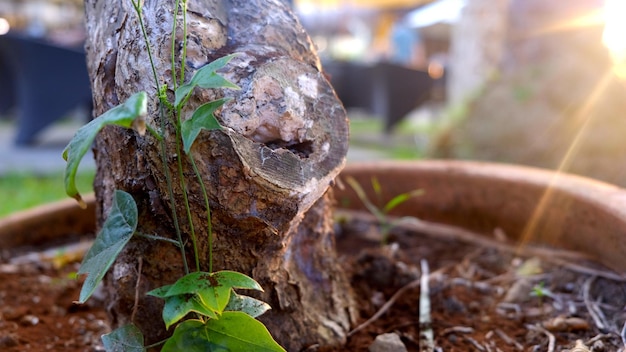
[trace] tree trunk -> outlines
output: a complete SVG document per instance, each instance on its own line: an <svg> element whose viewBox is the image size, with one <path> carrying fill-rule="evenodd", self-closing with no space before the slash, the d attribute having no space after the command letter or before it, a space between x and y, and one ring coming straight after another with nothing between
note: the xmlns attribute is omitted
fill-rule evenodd
<svg viewBox="0 0 626 352"><path fill-rule="evenodd" d="M317 344L328 345L342 343L354 318L350 286L336 260L332 230L331 197L326 190L345 163L348 130L345 112L324 76L310 40L287 5L281 0L188 0L186 77L207 63L232 52L240 53L220 72L242 90L196 90L181 114L185 119L201 104L221 97L233 97L216 115L225 129L201 133L190 152L197 164L209 194L213 228L213 270L239 270L255 278L266 290L258 296L274 308L261 318L275 338L288 350L295 351ZM189 196L189 204L201 255L201 270L208 270L208 238L203 196L188 157L177 149L175 130L167 116L165 120L165 156L161 152L162 144L149 135L141 136L130 130L114 127L105 128L97 138L94 151L98 168L95 184L99 225L106 218L114 189L130 192L138 204L140 215L138 231L176 239L174 206L187 249L188 265L193 268L189 221L186 215L178 167L179 157L183 167L182 177ZM151 98L147 123L160 131L162 119L146 45L131 0L86 0L88 69L92 80L95 115L100 115L138 91L147 91ZM169 336L161 319L162 300L145 296L147 291L173 282L184 274L180 250L166 242L134 237L105 278L108 307L114 327L133 321L143 332L149 344ZM167 96L173 97L171 54L171 29L173 24L174 0L144 0L143 17L159 80L168 86ZM174 53L176 70L180 73L182 54L182 13L179 13ZM166 170L172 177L174 201L170 202L167 189Z"/></svg>

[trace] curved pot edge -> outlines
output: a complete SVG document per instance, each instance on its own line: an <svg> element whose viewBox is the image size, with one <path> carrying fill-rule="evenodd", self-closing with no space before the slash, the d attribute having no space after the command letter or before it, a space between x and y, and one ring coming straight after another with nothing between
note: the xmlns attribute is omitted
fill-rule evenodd
<svg viewBox="0 0 626 352"><path fill-rule="evenodd" d="M425 160L408 162L392 161L348 164L339 177L354 176L365 186L374 177L378 178L388 198L418 188L425 189L425 195L411 199L397 208L397 215L407 215L452 225L466 227L489 236L495 228L502 228L510 238L523 242L543 243L585 252L615 270L626 273L626 210L626 190L612 185L582 177L522 166L470 161ZM93 194L86 197L88 210L81 210L72 199L52 203L14 214L0 220L0 249L42 243L70 234L93 233L95 228L95 198ZM340 205L346 198L352 202L351 207L361 207L359 198L343 182L343 187L335 186L335 193Z"/></svg>
<svg viewBox="0 0 626 352"><path fill-rule="evenodd" d="M466 228L491 237L495 229L503 229L509 238L523 244L527 243L544 244L586 253L602 263L620 272L626 272L626 189L588 178L524 166L484 162L449 160L425 160L416 162L384 162L352 164L343 171L340 177L354 176L361 185L367 185L372 177L376 177L386 192L382 204L393 196L419 188L424 190L424 196L412 198L397 208L394 215L411 216L427 220ZM351 203L360 207L360 200L345 184L343 188L337 187L336 196L340 204ZM370 189L368 197L375 199L375 193Z"/></svg>
<svg viewBox="0 0 626 352"><path fill-rule="evenodd" d="M95 212L95 196L93 193L83 197L88 207L84 209L80 208L74 199L67 199L42 205L26 210L15 213L0 219L0 248L6 249L20 246L41 244L73 234L82 235L94 232L96 227Z"/></svg>

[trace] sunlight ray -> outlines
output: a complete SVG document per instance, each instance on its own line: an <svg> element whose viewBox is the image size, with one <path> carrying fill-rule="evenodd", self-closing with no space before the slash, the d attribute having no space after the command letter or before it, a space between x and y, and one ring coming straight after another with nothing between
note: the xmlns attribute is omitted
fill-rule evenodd
<svg viewBox="0 0 626 352"><path fill-rule="evenodd" d="M553 236L552 242L557 242L557 236L564 235L558 231L552 231L557 230L560 224L551 223L547 224L544 220L544 215L554 207L557 207L562 213L562 217L566 216L568 204L563 199L559 199L559 195L554 188L559 182L561 176L569 170L584 138L593 119L591 111L594 106L601 98L607 87L613 78L613 71L608 71L598 82L591 94L582 107L574 117L572 121L580 121L580 126L568 149L562 159L551 181L549 186L545 191L521 234L519 242L519 248L523 247L534 240L538 236ZM543 240L544 243L550 243L550 240ZM548 227L548 231L544 231Z"/></svg>
<svg viewBox="0 0 626 352"><path fill-rule="evenodd" d="M527 34L525 37L532 37L545 35L553 33L568 31L586 27L599 26L604 25L604 14L602 10L596 10L579 16L554 23L550 25L539 28Z"/></svg>

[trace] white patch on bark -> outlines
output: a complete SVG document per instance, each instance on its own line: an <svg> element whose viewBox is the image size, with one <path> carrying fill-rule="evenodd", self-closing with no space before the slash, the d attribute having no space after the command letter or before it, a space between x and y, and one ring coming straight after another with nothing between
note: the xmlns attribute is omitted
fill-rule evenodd
<svg viewBox="0 0 626 352"><path fill-rule="evenodd" d="M298 78L298 85L301 92L305 95L313 99L317 99L318 95L318 86L317 79L312 78L306 75L300 75Z"/></svg>
<svg viewBox="0 0 626 352"><path fill-rule="evenodd" d="M133 266L127 264L119 263L115 263L113 267L113 277L115 281L125 280L123 279L130 276L134 273L135 269Z"/></svg>

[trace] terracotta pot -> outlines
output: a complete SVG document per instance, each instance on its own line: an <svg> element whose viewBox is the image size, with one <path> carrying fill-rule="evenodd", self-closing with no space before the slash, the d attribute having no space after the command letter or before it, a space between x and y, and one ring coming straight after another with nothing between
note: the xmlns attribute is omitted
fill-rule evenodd
<svg viewBox="0 0 626 352"><path fill-rule="evenodd" d="M393 215L409 215L425 220L458 226L492 237L495 229L500 229L510 238L524 243L533 242L583 252L621 273L626 270L626 190L593 180L525 167L496 164L458 161L420 161L416 162L382 162L348 165L341 175L340 180L352 175L368 192L371 200L378 199L369 185L373 177L377 178L382 187L382 204L396 195L417 189L425 190L422 196L412 198L394 210ZM63 201L13 215L0 221L0 248L6 249L26 244L35 245L75 233L91 233L95 227L94 197L87 198L89 210L81 210L73 200ZM345 182L337 182L336 197L340 206L352 209L363 208L362 203Z"/></svg>
<svg viewBox="0 0 626 352"><path fill-rule="evenodd" d="M380 182L383 195L381 205L400 193L422 188L425 194L410 199L396 208L391 214L405 216L409 215L424 220L457 226L488 236L493 236L496 229L504 231L508 238L523 244L529 243L550 245L554 247L582 252L618 272L626 272L626 189L586 178L526 167L499 164L461 161L420 161L416 162L381 162L351 165L342 172L341 179L352 175L368 193L368 197L373 200L378 198L369 186L374 176ZM337 187L336 197L342 207L357 209L362 207L362 203L351 188L344 182L343 190Z"/></svg>
<svg viewBox="0 0 626 352"><path fill-rule="evenodd" d="M49 242L61 240L73 235L93 234L95 230L95 198L93 194L84 197L88 208L82 210L74 199L68 199L44 205L10 215L0 220L0 248L5 249L29 245L41 245Z"/></svg>

